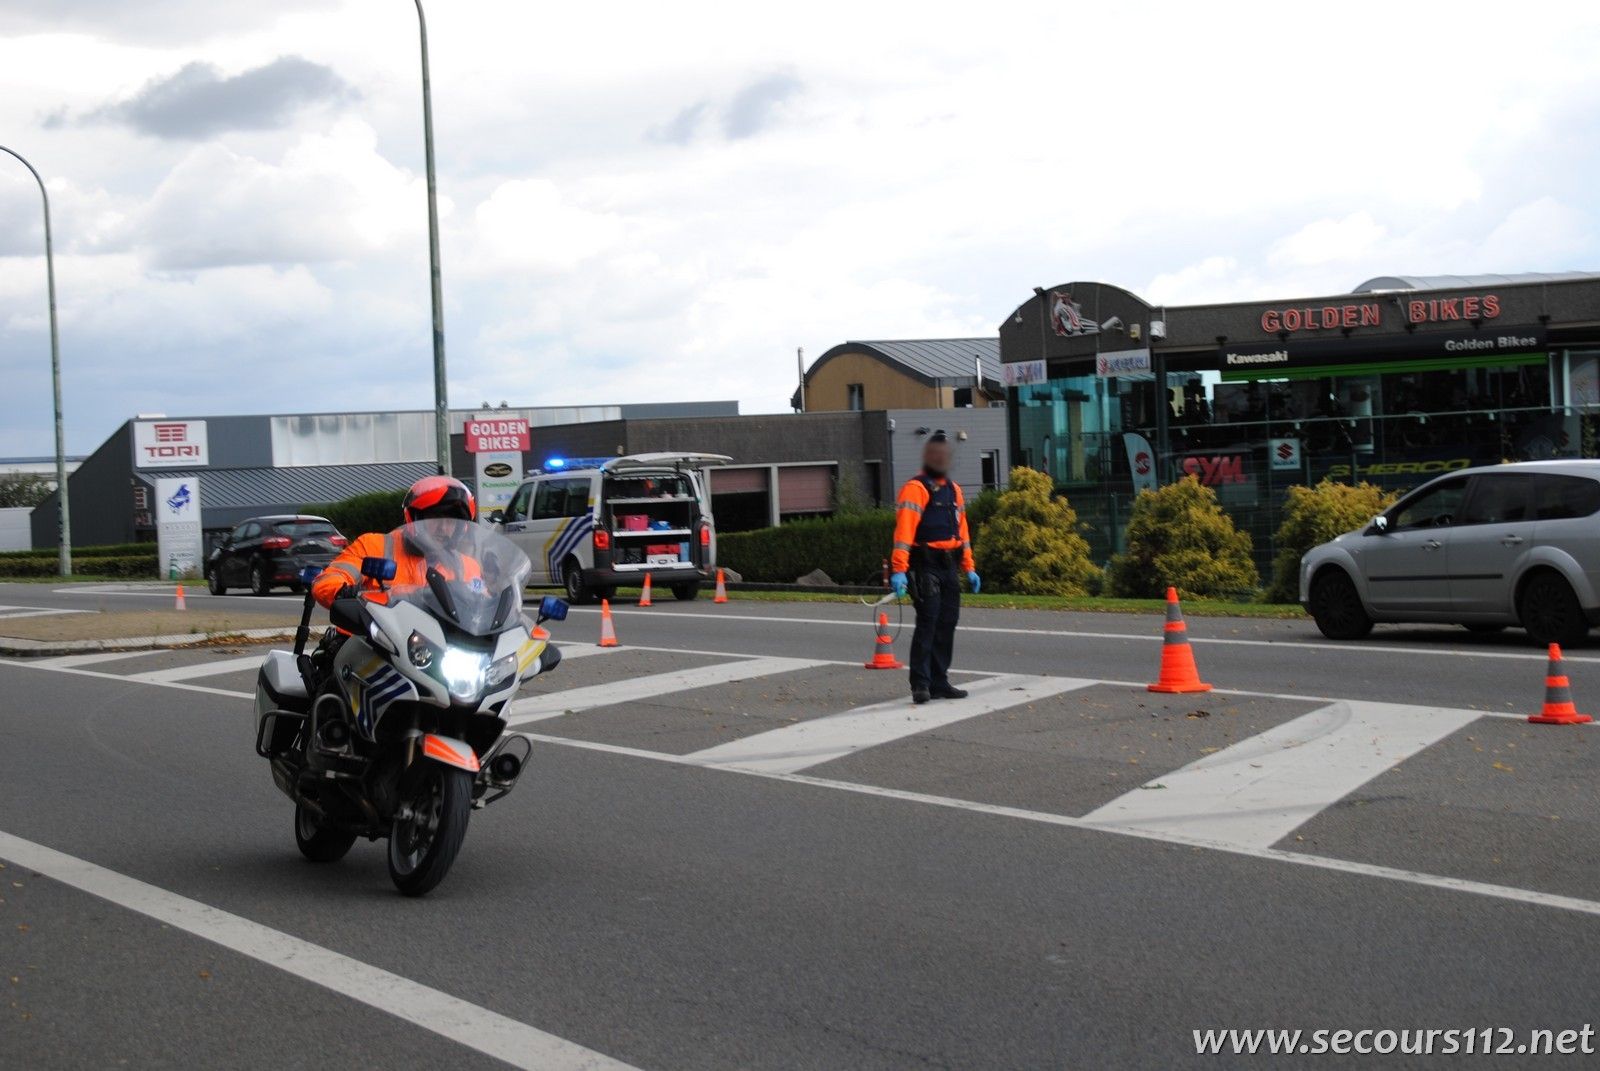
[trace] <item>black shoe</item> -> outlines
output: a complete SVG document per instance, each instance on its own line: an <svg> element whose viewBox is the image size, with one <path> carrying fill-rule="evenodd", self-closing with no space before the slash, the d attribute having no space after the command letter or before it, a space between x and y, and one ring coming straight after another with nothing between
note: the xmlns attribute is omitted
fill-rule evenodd
<svg viewBox="0 0 1600 1071"><path fill-rule="evenodd" d="M944 699L962 699L967 697L969 693L965 690L947 684L930 689L931 698Z"/></svg>
<svg viewBox="0 0 1600 1071"><path fill-rule="evenodd" d="M927 703L931 697L929 690L922 688L912 689L912 699L914 704L921 705Z"/></svg>

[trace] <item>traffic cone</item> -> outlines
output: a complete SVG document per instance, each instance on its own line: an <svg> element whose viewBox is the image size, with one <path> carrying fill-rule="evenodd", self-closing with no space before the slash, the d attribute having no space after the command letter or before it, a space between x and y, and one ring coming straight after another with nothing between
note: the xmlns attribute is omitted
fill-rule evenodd
<svg viewBox="0 0 1600 1071"><path fill-rule="evenodd" d="M719 568L717 571L717 577L713 602L717 604L727 603L728 599L725 581L725 577L723 569Z"/></svg>
<svg viewBox="0 0 1600 1071"><path fill-rule="evenodd" d="M181 582L177 584L175 596L175 611L186 611L186 599L183 586Z"/></svg>
<svg viewBox="0 0 1600 1071"><path fill-rule="evenodd" d="M598 644L602 648L619 646L611 611L609 605L609 600L603 599L600 637Z"/></svg>
<svg viewBox="0 0 1600 1071"><path fill-rule="evenodd" d="M637 604L641 608L652 606L652 583L650 574L646 573L644 579L642 593Z"/></svg>
<svg viewBox="0 0 1600 1071"><path fill-rule="evenodd" d="M1545 695L1541 713L1528 717L1529 722L1544 724L1580 724L1594 721L1591 716L1578 713L1572 699L1569 680L1564 671L1562 654L1558 644L1550 643L1548 651L1548 662Z"/></svg>
<svg viewBox="0 0 1600 1071"><path fill-rule="evenodd" d="M878 616L875 649L872 659L864 664L865 668L871 669L888 670L904 668L904 664L898 661L894 655L892 638L889 633L887 613L880 612Z"/></svg>
<svg viewBox="0 0 1600 1071"><path fill-rule="evenodd" d="M1159 679L1148 686L1148 691L1163 693L1190 693L1211 691L1212 686L1200 680L1187 633L1176 588L1169 587L1167 593L1166 622L1164 626L1164 640Z"/></svg>

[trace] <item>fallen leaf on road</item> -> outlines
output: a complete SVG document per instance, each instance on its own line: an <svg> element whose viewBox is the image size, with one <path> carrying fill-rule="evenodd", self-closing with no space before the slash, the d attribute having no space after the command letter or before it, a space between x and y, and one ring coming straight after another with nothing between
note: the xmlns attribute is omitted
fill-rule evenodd
<svg viewBox="0 0 1600 1071"><path fill-rule="evenodd" d="M1162 790L1168 787L1161 783L1152 783L1139 786L1141 790Z"/></svg>
<svg viewBox="0 0 1600 1071"><path fill-rule="evenodd" d="M1198 709L1188 713L1186 717L1193 719L1198 719L1210 717L1210 712L1206 710Z"/></svg>
<svg viewBox="0 0 1600 1071"><path fill-rule="evenodd" d="M1513 772L1514 768L1511 766L1497 760L1492 765L1494 769L1506 772Z"/></svg>

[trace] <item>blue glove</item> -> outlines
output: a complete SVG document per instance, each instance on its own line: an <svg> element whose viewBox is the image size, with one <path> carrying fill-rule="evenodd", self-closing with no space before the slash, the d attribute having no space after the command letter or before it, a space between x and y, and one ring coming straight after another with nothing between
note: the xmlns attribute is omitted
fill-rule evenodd
<svg viewBox="0 0 1600 1071"><path fill-rule="evenodd" d="M966 575L969 585L972 594L978 594L981 589L981 579L979 575L976 571L968 571Z"/></svg>
<svg viewBox="0 0 1600 1071"><path fill-rule="evenodd" d="M907 574L904 572L895 572L890 576L889 586L894 595L898 598L904 598L907 592Z"/></svg>

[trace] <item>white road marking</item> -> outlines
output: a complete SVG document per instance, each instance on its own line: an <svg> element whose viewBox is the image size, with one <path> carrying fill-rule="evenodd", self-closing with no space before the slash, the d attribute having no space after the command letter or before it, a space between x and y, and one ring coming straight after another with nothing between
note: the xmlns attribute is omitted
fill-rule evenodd
<svg viewBox="0 0 1600 1071"><path fill-rule="evenodd" d="M517 1068L533 1071L630 1071L630 1065L449 994L261 924L30 841L0 831L0 857L69 886L315 984Z"/></svg>
<svg viewBox="0 0 1600 1071"><path fill-rule="evenodd" d="M792 773L771 772L725 765L715 770L917 804L952 809L1220 852L1245 857L1494 898L1510 902L1569 911L1600 917L1600 901L1596 901L1489 883L1272 848L1254 847L1214 841L1167 832L1093 825L1081 818ZM645 760L695 766L688 757L578 739L525 733L532 742L601 752Z"/></svg>
<svg viewBox="0 0 1600 1071"><path fill-rule="evenodd" d="M136 680L144 683L161 684L242 671L259 669L264 660L264 654L191 664L129 675L129 679Z"/></svg>
<svg viewBox="0 0 1600 1071"><path fill-rule="evenodd" d="M1091 826L1162 832L1248 847L1267 848L1374 777L1477 719L1470 711L1345 700L1305 714L1157 778L1085 815L1082 821Z"/></svg>
<svg viewBox="0 0 1600 1071"><path fill-rule="evenodd" d="M146 657L167 652L158 649L139 651L119 651L61 656L39 660L30 664L43 668L66 668L93 665L111 661L116 661Z"/></svg>
<svg viewBox="0 0 1600 1071"><path fill-rule="evenodd" d="M969 694L964 700L938 700L916 707L907 697L860 707L738 739L685 756L693 764L784 773L792 773L915 734L1095 684L1093 680L1025 675L1007 675L963 683Z"/></svg>
<svg viewBox="0 0 1600 1071"><path fill-rule="evenodd" d="M648 700L667 694L815 667L825 664L805 659L769 657L757 658L625 679L610 683L518 698L512 707L516 713L506 721L509 726L517 726L603 706Z"/></svg>
<svg viewBox="0 0 1600 1071"><path fill-rule="evenodd" d="M0 659L0 665L29 669L40 669L48 671L126 683L151 685L232 698L254 699L253 693L221 689L179 681L158 681L142 680L138 675L127 675L61 665L53 665L43 662L13 659Z"/></svg>
<svg viewBox="0 0 1600 1071"><path fill-rule="evenodd" d="M34 617L89 613L95 612L78 609L0 605L0 619L9 620Z"/></svg>
<svg viewBox="0 0 1600 1071"><path fill-rule="evenodd" d="M561 652L563 661L596 655L612 651L620 650L620 648L602 648L596 644L560 642L555 645Z"/></svg>
<svg viewBox="0 0 1600 1071"><path fill-rule="evenodd" d="M1548 656L1542 651L1531 648L1525 652L1468 648L1451 648L1404 646L1372 643L1326 642L1287 639L1275 640L1207 636L1195 633L1192 618L1189 639L1192 644L1225 645L1327 651L1342 653L1367 652L1380 654L1502 659L1544 662ZM1117 640L1149 643L1160 638L1159 618L1149 634L1078 630L1044 629L958 624L958 632L1062 638ZM662 619L693 619L760 622L766 624L840 627L854 631L870 628L871 622L829 618L816 618L673 610L654 615ZM1565 661L1600 664L1600 656L1569 655L1564 653ZM633 616L641 611L614 609L612 613ZM589 608L573 607L573 613L593 613Z"/></svg>

